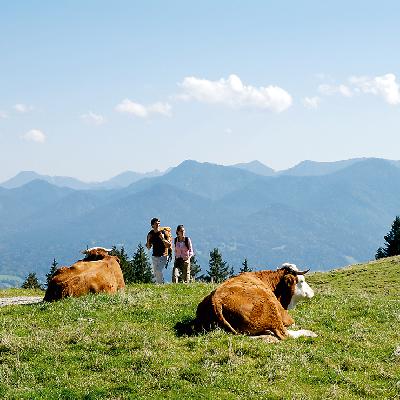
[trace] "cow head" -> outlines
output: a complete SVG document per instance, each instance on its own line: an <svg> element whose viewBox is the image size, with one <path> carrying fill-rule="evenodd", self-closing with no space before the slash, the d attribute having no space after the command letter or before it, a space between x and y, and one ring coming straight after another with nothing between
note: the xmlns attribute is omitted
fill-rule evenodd
<svg viewBox="0 0 400 400"><path fill-rule="evenodd" d="M85 260L87 261L91 261L100 260L109 255L109 252L113 249L109 249L101 247L94 247L82 251L83 254L85 254Z"/></svg>
<svg viewBox="0 0 400 400"><path fill-rule="evenodd" d="M287 309L293 309L296 305L298 301L305 299L309 299L314 296L314 292L310 286L306 283L304 276L309 270L304 271L300 271L295 264L283 263L280 269L283 269L288 272L284 279L288 285L288 286L292 287L292 296L289 304ZM289 278L290 275L294 278Z"/></svg>

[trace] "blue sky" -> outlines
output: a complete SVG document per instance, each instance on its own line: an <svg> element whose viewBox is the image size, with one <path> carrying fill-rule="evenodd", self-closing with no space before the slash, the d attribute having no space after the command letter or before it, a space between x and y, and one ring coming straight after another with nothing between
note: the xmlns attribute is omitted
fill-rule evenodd
<svg viewBox="0 0 400 400"><path fill-rule="evenodd" d="M400 114L399 71L400 3L395 1L326 1L277 2L255 1L184 2L180 1L4 1L0 15L0 182L23 170L33 170L42 174L72 176L88 181L104 180L126 170L141 171L162 170L188 159L226 164L258 160L277 170L288 168L303 160L330 161L366 156L398 159Z"/></svg>

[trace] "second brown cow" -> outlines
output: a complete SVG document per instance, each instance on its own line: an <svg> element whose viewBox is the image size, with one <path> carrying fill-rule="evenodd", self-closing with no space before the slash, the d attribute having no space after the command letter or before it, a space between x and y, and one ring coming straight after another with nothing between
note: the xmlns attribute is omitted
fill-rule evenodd
<svg viewBox="0 0 400 400"><path fill-rule="evenodd" d="M279 339L290 337L308 336L315 337L316 333L306 330L295 331L286 329L295 322L286 310L293 307L300 299L313 297L314 292L305 281L304 274L308 271L299 271L295 265L286 263L279 269L275 271L268 270L243 273L224 282L205 298L198 306L196 316L196 329L207 329L217 326L235 334L260 335L273 334Z"/></svg>

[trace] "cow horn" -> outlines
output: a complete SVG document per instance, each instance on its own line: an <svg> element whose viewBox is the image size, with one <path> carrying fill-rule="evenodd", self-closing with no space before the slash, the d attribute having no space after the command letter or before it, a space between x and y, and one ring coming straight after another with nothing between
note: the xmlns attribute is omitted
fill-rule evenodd
<svg viewBox="0 0 400 400"><path fill-rule="evenodd" d="M304 271L296 271L296 274L299 275L303 275L310 271L310 269L308 269Z"/></svg>

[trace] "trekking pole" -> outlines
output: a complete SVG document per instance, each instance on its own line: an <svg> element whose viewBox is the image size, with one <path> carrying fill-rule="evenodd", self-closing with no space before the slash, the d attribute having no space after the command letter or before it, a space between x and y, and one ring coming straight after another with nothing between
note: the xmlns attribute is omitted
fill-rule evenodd
<svg viewBox="0 0 400 400"><path fill-rule="evenodd" d="M169 263L172 259L172 254L169 254L167 260L165 267L167 269Z"/></svg>

